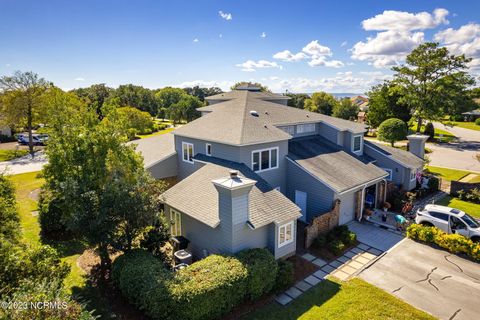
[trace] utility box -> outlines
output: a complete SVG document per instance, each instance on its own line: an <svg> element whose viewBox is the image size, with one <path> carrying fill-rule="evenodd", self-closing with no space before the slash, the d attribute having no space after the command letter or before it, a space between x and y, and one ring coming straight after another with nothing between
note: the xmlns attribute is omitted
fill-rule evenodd
<svg viewBox="0 0 480 320"><path fill-rule="evenodd" d="M179 250L174 253L175 260L176 264L184 264L188 265L192 264L192 254L185 250Z"/></svg>

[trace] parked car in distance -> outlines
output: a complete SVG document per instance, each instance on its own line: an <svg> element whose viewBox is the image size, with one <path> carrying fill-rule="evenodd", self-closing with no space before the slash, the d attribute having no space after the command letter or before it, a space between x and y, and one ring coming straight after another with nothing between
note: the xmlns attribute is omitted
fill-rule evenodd
<svg viewBox="0 0 480 320"><path fill-rule="evenodd" d="M480 242L480 224L472 217L466 213L460 210L444 206L430 204L421 209L418 210L415 219L416 223L429 226L434 226L442 230L447 233L456 233L472 239L474 241Z"/></svg>
<svg viewBox="0 0 480 320"><path fill-rule="evenodd" d="M32 137L34 146L35 145L40 146L44 146L48 140L49 136L46 134L33 134ZM28 145L29 143L29 139L28 134L20 134L18 135L17 136L17 140L19 144L24 145Z"/></svg>

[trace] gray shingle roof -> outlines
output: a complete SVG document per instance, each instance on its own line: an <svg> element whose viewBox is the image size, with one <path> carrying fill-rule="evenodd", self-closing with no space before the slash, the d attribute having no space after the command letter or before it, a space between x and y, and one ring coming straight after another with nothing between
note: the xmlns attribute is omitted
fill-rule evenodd
<svg viewBox="0 0 480 320"><path fill-rule="evenodd" d="M364 144L374 149L393 160L413 169L416 169L423 166L424 162L423 160L410 152L383 144L370 141L365 141Z"/></svg>
<svg viewBox="0 0 480 320"><path fill-rule="evenodd" d="M144 165L147 169L159 161L176 154L174 143L174 135L171 133L166 133L166 134L154 136L147 138L132 141L127 144L135 145L138 152L140 152L144 159Z"/></svg>
<svg viewBox="0 0 480 320"><path fill-rule="evenodd" d="M310 173L328 185L333 190L338 193L344 192L352 188L360 186L370 181L383 178L388 175L385 171L373 164L366 164L345 152L339 147L327 141L319 136L299 139L294 139L289 142L289 152L288 157Z"/></svg>
<svg viewBox="0 0 480 320"><path fill-rule="evenodd" d="M357 133L363 133L366 125L303 110L268 101L269 94L260 92L240 91L225 93L229 97L226 101L198 109L202 111L209 111L209 113L176 130L174 134L182 136L235 145L241 145L261 143L290 139L292 137L288 134L275 126L304 123L324 122L341 130L347 130ZM252 115L250 111L256 111L258 115Z"/></svg>
<svg viewBox="0 0 480 320"><path fill-rule="evenodd" d="M206 224L211 227L215 227L219 224L218 199L218 193L211 180L227 177L231 169L238 170L240 175L257 181L250 193L250 202L249 206L250 216L250 222L256 229L274 222L279 223L299 218L301 216L299 208L281 193L273 188L264 180L245 165L212 157L208 157L200 154L194 158L199 161L206 161L204 166L163 193L161 197L165 203L197 220Z"/></svg>

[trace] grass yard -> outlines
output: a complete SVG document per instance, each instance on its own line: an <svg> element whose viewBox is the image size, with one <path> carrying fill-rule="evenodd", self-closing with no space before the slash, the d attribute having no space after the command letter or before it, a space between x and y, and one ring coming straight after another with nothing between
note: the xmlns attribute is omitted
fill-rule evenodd
<svg viewBox="0 0 480 320"><path fill-rule="evenodd" d="M18 209L21 221L21 225L25 242L31 245L38 245L42 244L40 236L40 227L38 221L38 216L36 215L37 205L37 201L31 195L32 192L39 189L43 184L45 180L38 176L39 172L34 172L9 176L15 186ZM85 281L83 276L84 274L83 270L77 265L76 261L85 248L84 246L76 241L60 241L47 243L56 248L60 253L62 260L66 261L71 267L71 271L65 281L66 287L70 289L74 287L83 287Z"/></svg>
<svg viewBox="0 0 480 320"><path fill-rule="evenodd" d="M440 129L436 127L434 127L435 133L434 137L436 141L446 142L450 142L456 138L453 134L445 130ZM417 128L417 124L416 123L410 127L410 130L413 132L411 133L415 133ZM426 126L422 126L421 130L422 134ZM441 139L440 140L440 135L443 135Z"/></svg>
<svg viewBox="0 0 480 320"><path fill-rule="evenodd" d="M24 156L28 154L28 150L10 150L0 149L0 162L4 161L8 161L16 158Z"/></svg>
<svg viewBox="0 0 480 320"><path fill-rule="evenodd" d="M158 131L151 134L145 135L138 135L137 137L141 138L141 139L155 136L160 135L162 135L170 132L176 129L177 128L166 128L168 129Z"/></svg>
<svg viewBox="0 0 480 320"><path fill-rule="evenodd" d="M461 200L457 198L449 196L446 196L446 197L437 202L437 204L454 208L461 210L469 214L474 217L479 218L480 218L480 204L477 204Z"/></svg>
<svg viewBox="0 0 480 320"><path fill-rule="evenodd" d="M272 319L280 320L283 319L300 319L305 320L309 319L313 320L320 319L356 320L363 319L367 320L384 319L435 319L434 317L413 307L397 298L374 286L369 284L361 279L355 278L347 282L342 282L335 279L329 278L305 293L290 304L286 306L281 306L275 303L270 304L246 316L245 319L253 320Z"/></svg>
<svg viewBox="0 0 480 320"><path fill-rule="evenodd" d="M458 122L450 121L446 123L449 125L457 126L459 127L472 130L480 131L480 126L475 124L474 122Z"/></svg>
<svg viewBox="0 0 480 320"><path fill-rule="evenodd" d="M438 176L444 179L453 181L457 181L461 179L467 175L471 173L472 172L461 170L453 169L438 167L431 166L427 166L428 171L433 174Z"/></svg>

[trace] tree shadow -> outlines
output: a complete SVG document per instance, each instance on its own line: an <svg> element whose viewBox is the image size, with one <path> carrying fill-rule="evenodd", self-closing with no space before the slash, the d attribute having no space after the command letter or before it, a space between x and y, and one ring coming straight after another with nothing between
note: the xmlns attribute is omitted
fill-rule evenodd
<svg viewBox="0 0 480 320"><path fill-rule="evenodd" d="M50 246L56 249L61 258L71 256L77 254L82 254L88 247L86 243L79 239L73 239L75 238L69 239L59 240L47 239L42 237L42 243Z"/></svg>

